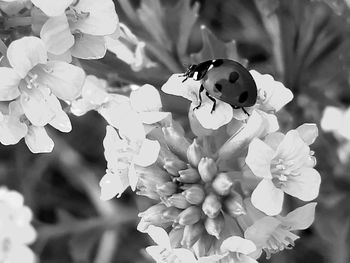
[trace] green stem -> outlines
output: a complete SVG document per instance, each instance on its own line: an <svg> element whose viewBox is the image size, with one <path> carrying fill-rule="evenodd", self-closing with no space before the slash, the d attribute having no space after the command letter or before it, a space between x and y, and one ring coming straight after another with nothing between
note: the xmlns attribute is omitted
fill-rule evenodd
<svg viewBox="0 0 350 263"><path fill-rule="evenodd" d="M7 52L7 47L5 43L1 40L1 37L0 40L0 53L4 56L6 56Z"/></svg>
<svg viewBox="0 0 350 263"><path fill-rule="evenodd" d="M32 22L32 18L30 17L12 17L5 19L4 24L6 29L11 28L22 26L31 26Z"/></svg>

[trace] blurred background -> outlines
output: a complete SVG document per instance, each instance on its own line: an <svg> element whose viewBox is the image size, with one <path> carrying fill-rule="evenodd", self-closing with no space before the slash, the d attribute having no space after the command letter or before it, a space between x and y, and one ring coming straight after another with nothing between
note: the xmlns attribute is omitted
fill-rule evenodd
<svg viewBox="0 0 350 263"><path fill-rule="evenodd" d="M115 2L117 13L120 19L133 33L134 38L124 30L120 42L131 50L135 49L141 41L145 44L138 62L110 52L101 60L80 62L86 71L108 81L112 92L128 94L131 84L141 85L148 83L159 89L172 73L183 72L188 65L205 53L215 57L231 53L239 59L247 59L249 68L271 74L294 93L294 99L278 115L282 132L294 128L305 122L317 123L320 135L313 146L318 162L316 168L322 176L322 181L315 222L311 228L301 233L294 249L284 251L272 257L269 262L287 263L298 262L321 263L325 262L340 263L350 263L349 249L350 245L350 117L345 112L350 106L349 68L350 64L350 12L348 1L342 0L230 0L204 0L198 1L176 0L120 0ZM50 154L31 154L23 141L14 146L0 146L0 184L23 193L26 203L34 212L34 224L39 234L33 248L42 263L73 263L94 262L127 263L152 262L142 249L151 242L146 236L136 230L137 213L152 202L127 191L121 198L106 202L99 201L99 181L103 175L106 166L102 142L105 135L106 121L93 110L82 117L71 116L73 131L68 134L61 134L54 129L48 130L55 143L54 151ZM188 102L162 94L163 109L175 112L175 116L188 128L186 121ZM336 107L338 119L325 117L324 111L329 106ZM290 209L300 206L295 199L287 199L286 203ZM339 122L343 124L343 132L339 132ZM262 258L259 262L268 262Z"/></svg>

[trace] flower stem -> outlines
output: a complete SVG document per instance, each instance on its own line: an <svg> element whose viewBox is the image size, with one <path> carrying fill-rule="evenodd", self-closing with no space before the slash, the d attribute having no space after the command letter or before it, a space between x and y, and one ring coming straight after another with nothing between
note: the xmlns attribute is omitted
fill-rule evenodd
<svg viewBox="0 0 350 263"><path fill-rule="evenodd" d="M21 26L30 26L32 23L32 18L30 17L9 17L11 18L7 18L4 23L5 24L5 28L11 28Z"/></svg>
<svg viewBox="0 0 350 263"><path fill-rule="evenodd" d="M7 47L5 43L1 40L1 37L0 40L0 53L4 56L6 56L7 52Z"/></svg>

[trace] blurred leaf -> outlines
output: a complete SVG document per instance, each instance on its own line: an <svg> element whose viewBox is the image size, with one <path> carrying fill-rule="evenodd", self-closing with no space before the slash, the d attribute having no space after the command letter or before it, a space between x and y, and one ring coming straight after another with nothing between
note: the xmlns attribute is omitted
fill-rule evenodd
<svg viewBox="0 0 350 263"><path fill-rule="evenodd" d="M226 43L220 40L208 29L204 26L201 27L202 37L202 41L203 45L201 50L197 53L191 54L191 59L192 63L199 63L208 60L223 58L231 59L237 61L243 65L247 65L247 60L240 57L237 51L236 43L237 42L233 41Z"/></svg>
<svg viewBox="0 0 350 263"><path fill-rule="evenodd" d="M99 229L92 229L88 231L87 231L73 235L71 239L69 241L69 251L72 258L75 263L78 263L91 262L91 258L93 250L101 236L101 230Z"/></svg>
<svg viewBox="0 0 350 263"><path fill-rule="evenodd" d="M348 0L312 0L315 1L321 1L325 3L330 6L337 15L340 15L345 13L349 13L349 7L350 1Z"/></svg>

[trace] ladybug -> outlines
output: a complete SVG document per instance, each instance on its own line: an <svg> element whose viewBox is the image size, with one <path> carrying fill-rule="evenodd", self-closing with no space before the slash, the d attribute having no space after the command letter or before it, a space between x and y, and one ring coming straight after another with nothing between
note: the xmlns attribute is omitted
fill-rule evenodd
<svg viewBox="0 0 350 263"><path fill-rule="evenodd" d="M231 105L235 110L240 108L248 115L249 115L244 108L252 106L256 103L257 97L257 86L252 76L246 68L239 63L235 61L227 59L217 59L213 60L208 60L197 65L192 63L182 77L186 77L182 82L186 81L189 78L202 82L199 91L199 105L193 109L198 109L201 105L202 100L201 93L206 89L206 96L213 101L213 105L211 113L215 110L216 104L216 98Z"/></svg>

